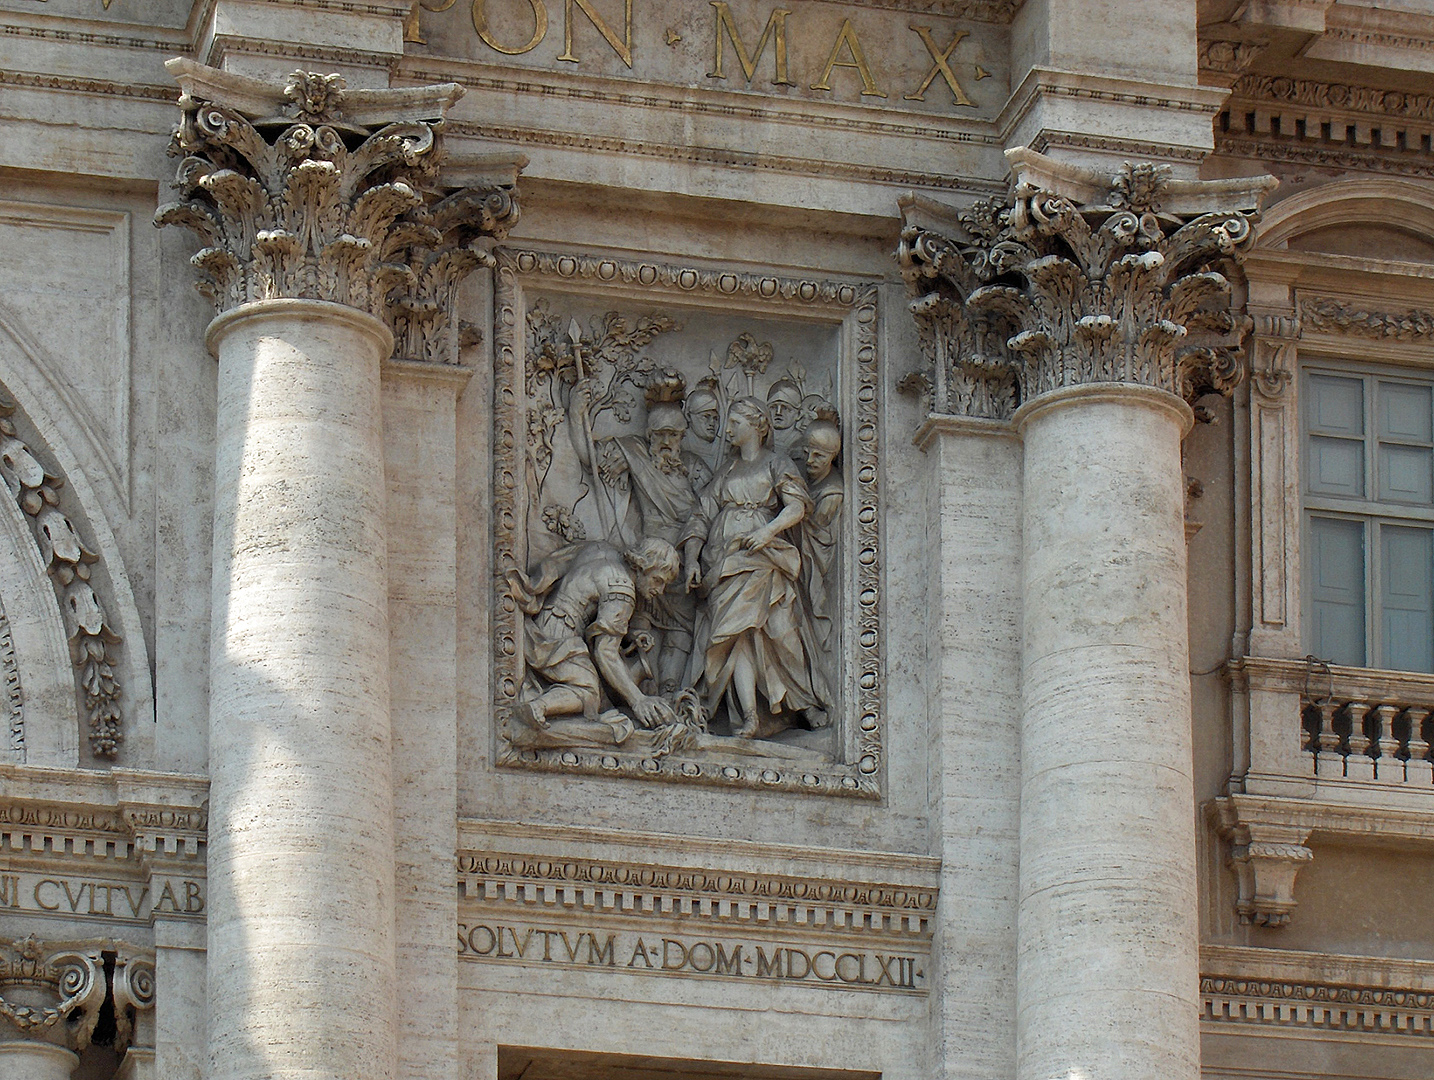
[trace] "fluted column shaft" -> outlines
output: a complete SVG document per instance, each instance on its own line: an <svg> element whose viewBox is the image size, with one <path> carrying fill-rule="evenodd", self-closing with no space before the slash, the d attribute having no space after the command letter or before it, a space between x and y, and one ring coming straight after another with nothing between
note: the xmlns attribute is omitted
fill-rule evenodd
<svg viewBox="0 0 1434 1080"><path fill-rule="evenodd" d="M211 661L208 965L210 1080L386 1080L395 1069L393 793L391 779L384 455L380 409L380 362L392 349L392 335L377 318L341 304L291 299L247 303L214 320L207 341L219 359Z"/></svg>
<svg viewBox="0 0 1434 1080"><path fill-rule="evenodd" d="M1198 942L1181 439L1191 424L1190 407L1169 392L1135 385L1097 384L1059 390L1038 397L1015 415L1024 437L1021 804L1017 990L1019 1080L1198 1080Z"/></svg>

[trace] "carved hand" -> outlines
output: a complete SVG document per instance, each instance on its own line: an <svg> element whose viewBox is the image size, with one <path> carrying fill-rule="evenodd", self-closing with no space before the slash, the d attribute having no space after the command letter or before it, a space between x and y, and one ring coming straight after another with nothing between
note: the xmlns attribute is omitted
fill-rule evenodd
<svg viewBox="0 0 1434 1080"><path fill-rule="evenodd" d="M650 729L675 722L675 714L664 699L653 696L641 696L633 702L634 715L641 727Z"/></svg>
<svg viewBox="0 0 1434 1080"><path fill-rule="evenodd" d="M700 566L696 563L691 563L687 566L686 573L686 590L690 592L698 589L702 583L702 577Z"/></svg>
<svg viewBox="0 0 1434 1080"><path fill-rule="evenodd" d="M775 536L769 528L759 528L748 534L744 534L738 538L738 545L746 550L759 551L766 547Z"/></svg>

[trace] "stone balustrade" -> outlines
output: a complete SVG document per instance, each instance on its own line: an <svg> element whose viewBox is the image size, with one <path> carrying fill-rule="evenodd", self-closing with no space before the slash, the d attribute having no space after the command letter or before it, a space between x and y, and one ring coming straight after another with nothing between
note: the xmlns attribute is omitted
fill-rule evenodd
<svg viewBox="0 0 1434 1080"><path fill-rule="evenodd" d="M1331 675L1328 693L1301 695L1302 748L1311 755L1314 774L1322 779L1345 779L1434 788L1434 763L1430 759L1430 739L1434 732L1434 695L1418 686L1386 694L1359 693L1351 688L1337 686Z"/></svg>

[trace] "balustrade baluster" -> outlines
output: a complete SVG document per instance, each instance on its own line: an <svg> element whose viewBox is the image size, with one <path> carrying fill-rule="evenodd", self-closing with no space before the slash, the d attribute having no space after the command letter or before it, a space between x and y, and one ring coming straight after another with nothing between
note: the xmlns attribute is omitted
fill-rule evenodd
<svg viewBox="0 0 1434 1080"><path fill-rule="evenodd" d="M1425 735L1425 726L1429 721L1430 709L1411 706L1404 711L1409 724L1409 733L1407 742L1408 758L1405 764L1406 783L1420 785L1434 785L1434 764L1429 760L1430 744Z"/></svg>
<svg viewBox="0 0 1434 1080"><path fill-rule="evenodd" d="M1341 756L1341 736L1335 729L1334 720L1340 706L1332 701L1326 700L1316 704L1319 718L1319 728L1317 742L1316 775L1321 774L1320 761L1321 757L1335 765L1339 775L1343 775L1343 762L1338 760Z"/></svg>
<svg viewBox="0 0 1434 1080"><path fill-rule="evenodd" d="M1351 701L1346 704L1343 711L1349 722L1344 774L1346 778L1353 780L1373 781L1375 777L1374 762L1369 755L1371 741L1363 725L1371 707L1367 702Z"/></svg>
<svg viewBox="0 0 1434 1080"><path fill-rule="evenodd" d="M1399 706L1388 704L1380 704L1372 710L1373 716L1374 741L1378 754L1374 764L1376 777L1383 782L1402 783L1404 779L1404 763L1400 756L1402 745L1394 730L1394 721L1401 711Z"/></svg>

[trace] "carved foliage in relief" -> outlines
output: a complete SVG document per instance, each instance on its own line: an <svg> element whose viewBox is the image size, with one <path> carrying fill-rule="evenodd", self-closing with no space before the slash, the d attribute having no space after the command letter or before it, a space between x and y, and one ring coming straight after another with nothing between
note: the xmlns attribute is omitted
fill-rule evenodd
<svg viewBox="0 0 1434 1080"><path fill-rule="evenodd" d="M928 362L926 372L906 384L926 391L932 411L1007 419L1021 403L1060 387L1097 382L1128 382L1161 388L1191 400L1208 392L1230 392L1243 374L1236 348L1245 324L1230 309L1231 286L1220 264L1235 261L1252 240L1252 215L1242 212L1177 215L1163 209L1169 170L1151 165L1128 166L1109 181L1101 201L1087 205L1022 180L1010 198L980 201L959 215L958 235L945 235L912 223L903 232L897 258L915 298L910 305L920 328Z"/></svg>
<svg viewBox="0 0 1434 1080"><path fill-rule="evenodd" d="M306 298L346 304L384 319L395 332L397 358L455 363L458 345L453 318L455 290L469 269L492 263L488 248L518 221L517 191L511 183L455 190L440 183L442 113L460 91L455 87L423 88L434 101L425 119L375 120L375 96L413 97L415 92L345 91L342 77L295 71L282 91L288 102L269 115L251 105L242 108L184 91L180 99L181 119L171 140L170 153L181 158L174 184L183 198L158 210L156 225L183 225L196 232L205 246L191 261L203 275L197 286L222 312L251 301L279 298ZM269 87L227 75L235 94L264 95ZM414 112L406 98L394 101L394 112Z"/></svg>
<svg viewBox="0 0 1434 1080"><path fill-rule="evenodd" d="M102 605L91 584L91 569L100 557L84 544L68 517L59 508L62 479L48 473L18 435L12 419L16 407L0 399L0 477L29 521L39 550L56 591L65 620L72 660L86 707L92 753L97 757L115 759L122 739L121 689L115 677L113 648L123 640L112 630Z"/></svg>
<svg viewBox="0 0 1434 1080"><path fill-rule="evenodd" d="M1417 341L1434 335L1434 312L1422 310L1386 311L1364 309L1330 297L1310 297L1301 299L1300 310L1304 324L1308 329L1321 332L1343 333L1382 340Z"/></svg>
<svg viewBox="0 0 1434 1080"><path fill-rule="evenodd" d="M507 764L724 783L874 793L880 753L874 289L532 252L500 253L497 330L496 550L499 572L496 634L500 761ZM773 299L775 310L669 309L685 292ZM538 294L563 278L625 285L621 306L565 292ZM791 302L836 307L838 315L817 324L780 319ZM854 696L837 657L854 639L861 669ZM834 723L854 702L861 713L854 733ZM843 397L844 370L855 374L858 388ZM855 423L842 423L840 400L855 408ZM853 553L862 588L852 593Z"/></svg>

